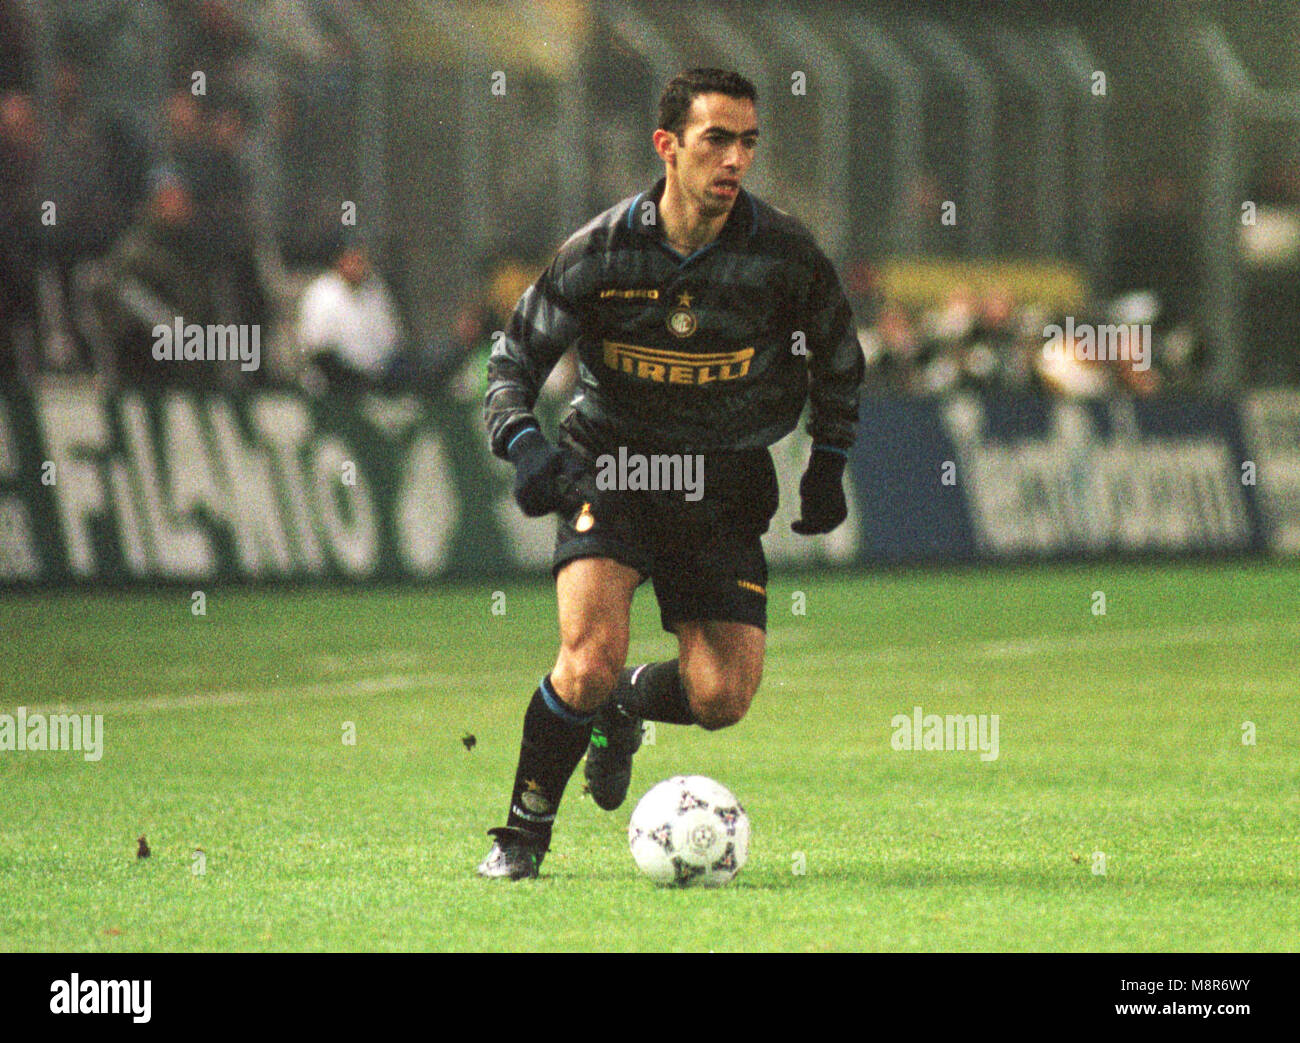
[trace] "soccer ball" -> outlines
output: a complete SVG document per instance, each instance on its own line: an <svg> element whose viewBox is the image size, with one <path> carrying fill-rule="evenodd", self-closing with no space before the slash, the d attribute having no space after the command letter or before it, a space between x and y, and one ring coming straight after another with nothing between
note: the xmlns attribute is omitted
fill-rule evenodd
<svg viewBox="0 0 1300 1043"><path fill-rule="evenodd" d="M735 877L747 860L750 831L749 817L735 796L718 782L703 776L677 776L659 783L646 793L632 813L628 831L630 850L637 865L652 881L661 885L718 887Z"/></svg>

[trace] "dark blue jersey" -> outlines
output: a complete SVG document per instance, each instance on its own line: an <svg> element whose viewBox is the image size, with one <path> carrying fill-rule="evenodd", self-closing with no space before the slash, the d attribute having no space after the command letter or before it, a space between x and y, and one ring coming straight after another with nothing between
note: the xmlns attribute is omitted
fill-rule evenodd
<svg viewBox="0 0 1300 1043"><path fill-rule="evenodd" d="M493 452L502 458L512 436L534 420L532 410L542 384L567 347L576 346L581 382L572 405L584 421L627 444L696 451L753 449L771 445L795 428L806 401L811 401L809 430L815 441L847 449L853 442L864 363L849 307L831 264L799 221L741 190L719 237L686 258L664 243L656 215L664 179L599 215L568 239L534 285L524 293L490 357L485 412Z"/></svg>

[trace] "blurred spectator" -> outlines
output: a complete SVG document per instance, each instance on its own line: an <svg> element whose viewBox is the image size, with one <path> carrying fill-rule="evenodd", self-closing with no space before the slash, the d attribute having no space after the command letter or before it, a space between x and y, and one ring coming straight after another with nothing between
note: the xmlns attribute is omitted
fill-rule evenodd
<svg viewBox="0 0 1300 1043"><path fill-rule="evenodd" d="M212 151L208 145L203 104L189 89L183 87L172 91L165 100L162 107L163 140L162 147L166 160L187 182L198 195L208 192L216 181Z"/></svg>
<svg viewBox="0 0 1300 1043"><path fill-rule="evenodd" d="M25 18L25 11L13 0L0 0L0 93L29 86L32 81L31 67L28 58L30 51L30 28Z"/></svg>
<svg viewBox="0 0 1300 1043"><path fill-rule="evenodd" d="M210 90L219 87L213 80L219 80L231 63L253 45L241 20L241 5L214 0L166 0L165 5L175 38L175 49L172 56L173 79L188 81L193 71L203 71L208 79Z"/></svg>
<svg viewBox="0 0 1300 1043"><path fill-rule="evenodd" d="M195 226L215 268L227 276L216 285L216 292L231 294L222 305L248 323L262 325L268 323L270 307L256 263L251 201L251 182L244 159L250 108L242 99L226 96L196 110L192 131L188 112L185 117L185 134L197 132L197 138L187 140L192 171L189 179L194 188Z"/></svg>
<svg viewBox="0 0 1300 1043"><path fill-rule="evenodd" d="M435 342L426 354L425 380L430 388L449 390L453 397L463 400L481 399L486 392L487 360L493 346L492 333L500 324L494 323L491 309L476 302L463 304L456 313L449 336Z"/></svg>
<svg viewBox="0 0 1300 1043"><path fill-rule="evenodd" d="M344 236L335 247L332 268L320 275L307 287L299 308L298 334L299 348L311 365L305 380L315 390L356 391L384 386L396 364L402 347L403 329L392 297L382 278L372 268L367 248L354 238Z"/></svg>
<svg viewBox="0 0 1300 1043"><path fill-rule="evenodd" d="M867 383L874 390L928 395L971 390L1021 393L1031 391L1071 397L1092 397L1118 393L1145 397L1168 390L1198 391L1203 381L1203 352L1190 323L1170 324L1162 313L1159 298L1150 291L1129 294L1080 309L1080 314L1051 316L1034 302L1018 302L1006 291L995 289L978 296L959 286L936 304L913 311L886 298L881 304L876 324L858 330L868 364Z"/></svg>
<svg viewBox="0 0 1300 1043"><path fill-rule="evenodd" d="M903 188L902 205L908 212L919 217L920 241L918 245L922 255L937 256L951 255L957 252L961 241L959 236L953 234L953 228L942 223L943 205L954 198L952 191L945 188L935 174L924 170Z"/></svg>
<svg viewBox="0 0 1300 1043"><path fill-rule="evenodd" d="M1041 340L1040 349L1033 354L1031 365L1039 383L1040 389L1064 398L1093 398L1103 396L1112 389L1112 374L1109 366L1105 363L1082 357L1089 352L1078 335L1071 335L1076 326L1069 321L1069 316L1055 316L1051 325L1062 330L1058 351L1040 350L1047 345L1046 337ZM1078 328L1095 325L1096 316L1085 314L1079 318Z"/></svg>
<svg viewBox="0 0 1300 1043"><path fill-rule="evenodd" d="M37 282L41 221L40 162L43 134L33 98L25 91L9 91L0 96L0 374L31 379L40 364L39 310Z"/></svg>
<svg viewBox="0 0 1300 1043"><path fill-rule="evenodd" d="M205 384L214 382L211 364L195 361L180 364L154 361L151 352L155 325L172 325L176 319L201 326L236 321L236 316L221 313L212 285L222 274L211 270L210 258L196 230L194 194L176 169L163 168L153 174L150 196L137 222L123 235L106 260L95 288L100 324L118 372L126 382L144 384L167 383ZM221 372L237 373L237 367L226 367Z"/></svg>
<svg viewBox="0 0 1300 1043"><path fill-rule="evenodd" d="M51 122L56 132L47 135L43 145L45 197L56 202L58 221L51 227L47 241L60 260L67 262L106 250L126 223L119 218L120 206L111 189L108 152L99 130L93 122L84 99L84 70L72 61L62 60L56 66L54 81L54 109Z"/></svg>
<svg viewBox="0 0 1300 1043"><path fill-rule="evenodd" d="M157 67L161 44L154 5L133 0L97 0L93 3L42 4L45 16L51 18L56 51L62 60L82 70L81 86L86 95L85 105L100 128L101 138L109 153L109 175L113 194L125 202L124 214L130 215L141 202L147 189L148 172L154 164L154 140L155 78L149 71Z"/></svg>
<svg viewBox="0 0 1300 1043"><path fill-rule="evenodd" d="M869 369L876 377L879 383L886 384L897 390L903 390L904 372L913 365L920 344L910 317L904 307L890 303L881 308L875 326L859 328L859 339L862 344Z"/></svg>
<svg viewBox="0 0 1300 1043"><path fill-rule="evenodd" d="M91 117L84 96L84 70L75 60L61 57L54 68L52 109L43 135L39 194L43 211L39 229L38 267L36 274L44 364L59 371L84 370L89 363L85 332L89 303L85 298L83 262L105 252L127 223L121 215L128 212L113 190L108 150L100 130Z"/></svg>

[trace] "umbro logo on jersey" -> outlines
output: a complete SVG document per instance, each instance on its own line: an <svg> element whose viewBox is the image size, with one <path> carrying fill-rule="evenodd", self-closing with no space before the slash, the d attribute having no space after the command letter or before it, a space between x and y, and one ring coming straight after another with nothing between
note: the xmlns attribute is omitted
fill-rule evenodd
<svg viewBox="0 0 1300 1043"><path fill-rule="evenodd" d="M617 298L624 299L641 299L658 300L661 292L658 288L636 289L626 289L608 288L599 291L599 299Z"/></svg>

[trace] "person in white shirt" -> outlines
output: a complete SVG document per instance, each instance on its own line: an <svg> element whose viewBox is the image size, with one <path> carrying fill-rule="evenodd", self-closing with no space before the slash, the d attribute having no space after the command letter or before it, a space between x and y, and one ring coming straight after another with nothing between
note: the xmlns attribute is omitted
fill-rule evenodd
<svg viewBox="0 0 1300 1043"><path fill-rule="evenodd" d="M336 389L355 389L382 385L402 350L403 329L393 300L381 277L373 271L366 248L360 242L348 241L339 246L332 268L318 276L305 290L299 308L297 332L299 347L321 380Z"/></svg>

